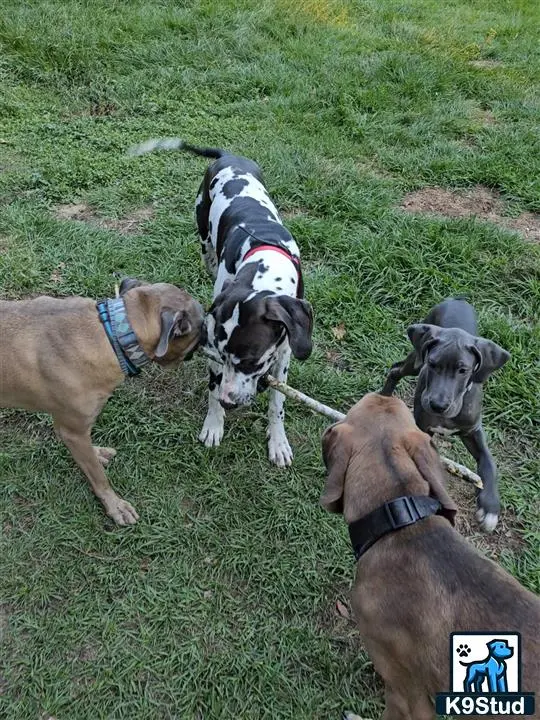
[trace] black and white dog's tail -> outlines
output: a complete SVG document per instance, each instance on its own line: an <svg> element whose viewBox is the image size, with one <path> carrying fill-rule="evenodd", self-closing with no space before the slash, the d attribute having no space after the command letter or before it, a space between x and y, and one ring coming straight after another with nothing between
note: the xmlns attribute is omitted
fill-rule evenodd
<svg viewBox="0 0 540 720"><path fill-rule="evenodd" d="M227 154L224 150L216 148L201 148L191 145L176 137L169 138L160 138L147 140L147 141L131 148L128 152L129 155L136 156L159 150L184 150L202 156L209 158L217 159Z"/></svg>

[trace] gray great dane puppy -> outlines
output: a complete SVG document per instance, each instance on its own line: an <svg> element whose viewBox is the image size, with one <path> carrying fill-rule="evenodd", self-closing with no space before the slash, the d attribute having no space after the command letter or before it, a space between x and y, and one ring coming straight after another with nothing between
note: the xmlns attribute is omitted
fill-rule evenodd
<svg viewBox="0 0 540 720"><path fill-rule="evenodd" d="M475 309L462 298L448 298L432 309L422 324L411 325L407 331L414 349L405 360L394 364L390 370L382 391L382 395L392 395L400 379L406 376L418 376L414 402L414 415L417 425L426 433L458 434L465 446L477 462L477 469L484 487L477 495L477 518L482 529L490 533L496 526L500 510L496 466L488 447L482 424L482 410L483 384L490 374L501 367L508 361L510 354L494 342L477 336L477 319Z"/></svg>

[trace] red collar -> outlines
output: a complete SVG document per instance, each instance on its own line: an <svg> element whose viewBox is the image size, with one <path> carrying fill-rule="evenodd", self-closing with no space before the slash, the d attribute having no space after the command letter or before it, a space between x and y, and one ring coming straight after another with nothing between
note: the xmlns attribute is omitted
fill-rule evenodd
<svg viewBox="0 0 540 720"><path fill-rule="evenodd" d="M297 298L303 298L303 281L299 258L295 257L288 251L278 246L270 245L260 245L250 249L243 258L241 262L244 262L257 252L262 251L273 251L282 255L291 261L296 268L298 281L297 282Z"/></svg>
<svg viewBox="0 0 540 720"><path fill-rule="evenodd" d="M250 257L257 252L270 250L281 254L293 262L298 269L299 262L297 258L293 256L286 250L280 247L271 245L259 245L261 246L254 247L249 250L243 258L243 261L245 261Z"/></svg>

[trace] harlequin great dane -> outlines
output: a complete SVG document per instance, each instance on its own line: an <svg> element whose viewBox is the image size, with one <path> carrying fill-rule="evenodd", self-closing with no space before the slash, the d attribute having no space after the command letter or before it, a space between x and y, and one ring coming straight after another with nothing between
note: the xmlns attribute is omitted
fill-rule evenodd
<svg viewBox="0 0 540 720"><path fill-rule="evenodd" d="M264 186L260 168L254 161L219 149L194 147L177 138L148 141L134 149L132 155L159 149L182 149L215 160L207 169L196 200L196 217L204 262L215 282L212 305L206 319L206 346L220 355L221 363L210 361L208 410L199 439L208 447L219 445L223 436L225 410L251 403L259 390L264 389L263 376L269 372L286 383L291 352L297 359L304 360L312 353L312 307L304 298L298 244L282 223L278 213ZM270 461L281 467L291 465L293 454L284 430L283 395L270 388L268 419L268 448Z"/></svg>

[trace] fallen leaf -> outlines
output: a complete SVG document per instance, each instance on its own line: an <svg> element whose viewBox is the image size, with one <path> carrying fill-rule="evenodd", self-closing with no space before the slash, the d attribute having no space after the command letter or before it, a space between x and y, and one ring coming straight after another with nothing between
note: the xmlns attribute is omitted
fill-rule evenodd
<svg viewBox="0 0 540 720"><path fill-rule="evenodd" d="M336 608L338 613L344 618L348 620L350 620L350 614L349 610L345 604L339 600L337 600L336 603Z"/></svg>
<svg viewBox="0 0 540 720"><path fill-rule="evenodd" d="M337 326L332 328L332 333L336 340L340 341L344 338L346 334L346 330L344 324L345 323L341 323Z"/></svg>
<svg viewBox="0 0 540 720"><path fill-rule="evenodd" d="M340 360L341 356L339 352L335 351L327 351L325 354L326 358L330 363L335 364Z"/></svg>

